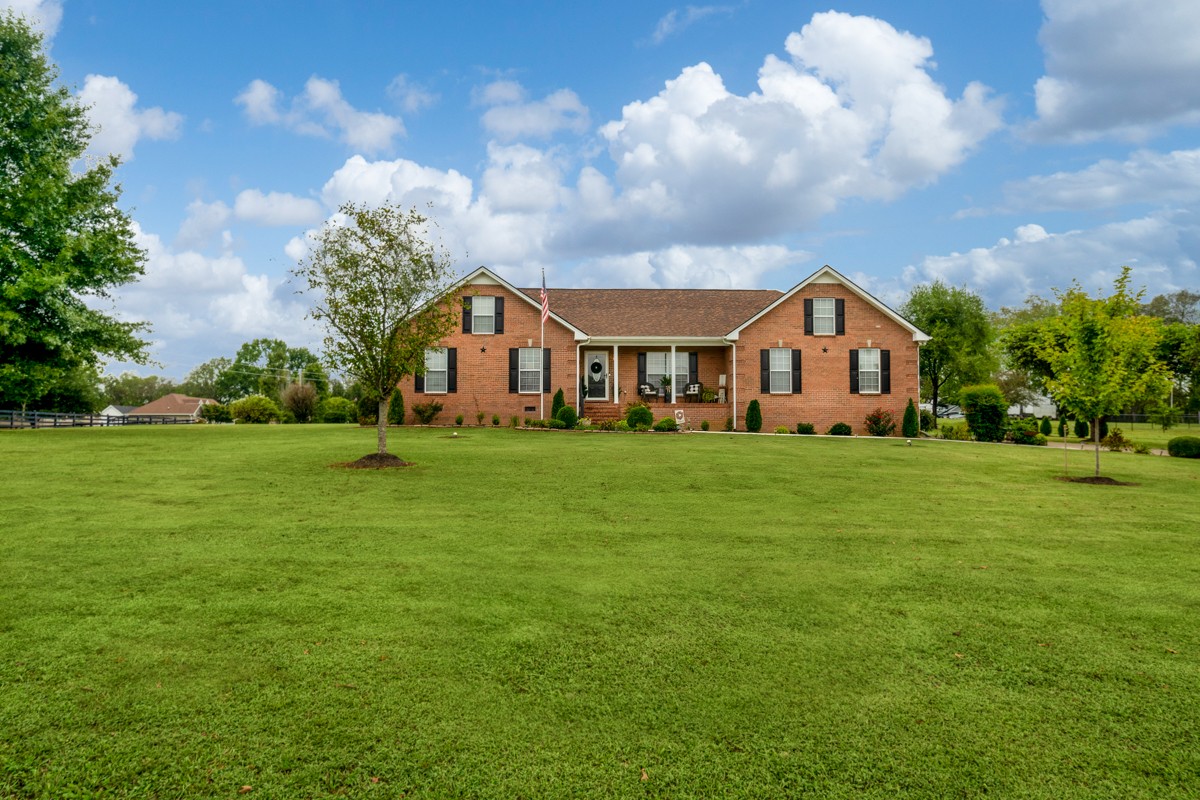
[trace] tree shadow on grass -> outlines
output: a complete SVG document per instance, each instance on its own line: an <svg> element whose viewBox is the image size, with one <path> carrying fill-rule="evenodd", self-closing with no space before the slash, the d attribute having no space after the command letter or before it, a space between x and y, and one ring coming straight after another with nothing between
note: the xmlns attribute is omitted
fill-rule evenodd
<svg viewBox="0 0 1200 800"><path fill-rule="evenodd" d="M330 465L335 468L356 469L388 469L412 466L412 462L408 462L392 454L371 453L353 462L341 462Z"/></svg>
<svg viewBox="0 0 1200 800"><path fill-rule="evenodd" d="M1056 476L1056 480L1074 483L1081 483L1094 485L1117 486L1137 486L1137 483L1119 481L1109 477L1103 476L1081 476L1077 477L1065 476Z"/></svg>

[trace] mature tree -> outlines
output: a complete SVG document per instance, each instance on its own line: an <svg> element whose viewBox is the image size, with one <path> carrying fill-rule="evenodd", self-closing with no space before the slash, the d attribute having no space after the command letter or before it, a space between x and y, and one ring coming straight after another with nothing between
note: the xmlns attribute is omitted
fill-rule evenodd
<svg viewBox="0 0 1200 800"><path fill-rule="evenodd" d="M1049 366L1052 376L1046 380L1047 387L1058 403L1080 420L1090 420L1095 452L1095 476L1100 474L1100 420L1104 416L1121 412L1134 400L1160 395L1165 390L1167 369L1155 353L1161 337L1160 320L1140 314L1140 293L1134 294L1129 291L1130 270L1126 266L1114 284L1115 293L1107 298L1090 298L1075 281L1070 289L1058 294L1062 313L1044 323L1039 355Z"/></svg>
<svg viewBox="0 0 1200 800"><path fill-rule="evenodd" d="M1200 293L1191 292L1186 290L1180 290L1174 293L1155 296L1149 303L1141 305L1141 311L1144 315L1157 317L1168 323L1176 323L1195 324L1200 323Z"/></svg>
<svg viewBox="0 0 1200 800"><path fill-rule="evenodd" d="M981 298L967 289L948 287L939 280L931 284L915 287L900 310L903 315L932 338L920 348L920 375L928 383L934 414L943 395L952 393L961 386L983 380L990 374L993 362L989 349L992 337L992 328Z"/></svg>
<svg viewBox="0 0 1200 800"><path fill-rule="evenodd" d="M458 309L449 296L454 275L447 251L429 240L428 219L416 211L389 205L373 208L348 202L339 209L340 220L325 227L316 236L311 254L295 269L295 275L305 281L312 296L310 316L325 325L324 351L333 368L356 379L369 397L377 401L377 455L387 456L387 424L390 395L403 377L424 372L426 350L453 331L458 319Z"/></svg>
<svg viewBox="0 0 1200 800"><path fill-rule="evenodd" d="M1164 362L1172 374L1176 405L1192 410L1200 410L1200 396L1196 391L1200 384L1200 324L1171 323L1163 326L1163 334L1158 350L1159 359Z"/></svg>
<svg viewBox="0 0 1200 800"><path fill-rule="evenodd" d="M217 399L222 404L234 398L220 396L218 389L218 384L222 375L233 363L231 359L223 357L218 357L205 362L194 368L186 377L179 387L179 391L190 396Z"/></svg>
<svg viewBox="0 0 1200 800"><path fill-rule="evenodd" d="M64 372L59 373L57 378L35 404L39 410L62 413L89 414L95 413L102 409L105 402L100 390L101 379L95 366L84 363Z"/></svg>
<svg viewBox="0 0 1200 800"><path fill-rule="evenodd" d="M232 363L221 371L215 382L217 398L227 401L255 394L262 394L277 402L281 397L281 392L288 383L301 380L315 384L322 395L328 385L328 378L317 356L303 347L289 347L283 340L262 338L245 343L239 348Z"/></svg>
<svg viewBox="0 0 1200 800"><path fill-rule="evenodd" d="M1049 366L1039 357L1040 323L1059 314L1058 302L1030 294L1020 307L1003 307L992 315L992 325L999 335L997 342L999 369L995 379L1009 401L1020 406L1033 404L1039 395L1045 392L1045 378L1049 377Z"/></svg>
<svg viewBox="0 0 1200 800"><path fill-rule="evenodd" d="M144 324L123 322L97 308L96 298L109 298L111 289L136 279L143 271L144 253L136 246L130 218L117 208L118 190L109 185L118 162L111 156L80 172L72 172L89 144L90 132L86 111L63 86L53 86L58 73L43 52L42 36L10 11L0 12L0 406L29 404L72 371L94 364L103 356L146 363L146 343L137 336L147 328Z"/></svg>
<svg viewBox="0 0 1200 800"><path fill-rule="evenodd" d="M166 394L180 390L171 379L156 375L140 376L132 372L124 372L117 376L105 376L103 380L103 395L106 402L114 405L137 406L144 405Z"/></svg>

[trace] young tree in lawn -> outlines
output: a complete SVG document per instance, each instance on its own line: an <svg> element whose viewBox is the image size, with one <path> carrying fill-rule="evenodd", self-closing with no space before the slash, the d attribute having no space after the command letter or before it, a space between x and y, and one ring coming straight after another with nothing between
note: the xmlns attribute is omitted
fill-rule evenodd
<svg viewBox="0 0 1200 800"><path fill-rule="evenodd" d="M1066 291L1058 294L1062 313L1043 322L1038 355L1048 364L1052 376L1045 383L1058 403L1080 420L1089 420L1095 451L1095 475L1100 476L1100 420L1106 415L1119 413L1136 400L1160 396L1167 388L1167 369L1155 353L1161 336L1160 320L1140 315L1140 294L1129 291L1130 270L1126 266L1114 283L1115 293L1107 298L1091 298L1076 282Z"/></svg>
<svg viewBox="0 0 1200 800"><path fill-rule="evenodd" d="M424 372L425 352L453 331L458 322L458 310L448 295L454 276L448 253L429 239L428 219L413 209L407 210L390 204L375 208L348 202L340 208L338 216L315 235L311 252L293 273L306 282L314 303L309 315L325 325L324 354L334 369L357 380L365 392L378 403L377 430L377 455L387 456L387 427L389 399L401 378Z"/></svg>
<svg viewBox="0 0 1200 800"><path fill-rule="evenodd" d="M86 110L64 86L54 86L58 71L44 54L42 37L21 17L8 10L0 11L0 407L22 406L36 401L59 383L97 364L101 357L147 363L146 343L139 338L146 325L119 321L99 307L113 289L142 275L144 254L136 245L131 219L117 207L118 189L109 186L118 160L109 156L77 172L75 168L92 138Z"/></svg>
<svg viewBox="0 0 1200 800"><path fill-rule="evenodd" d="M940 281L916 287L900 310L907 319L933 338L922 346L920 353L920 376L928 382L936 422L937 407L941 397L963 385L983 380L990 374L993 362L989 349L992 339L992 328L981 298L970 290L946 286Z"/></svg>

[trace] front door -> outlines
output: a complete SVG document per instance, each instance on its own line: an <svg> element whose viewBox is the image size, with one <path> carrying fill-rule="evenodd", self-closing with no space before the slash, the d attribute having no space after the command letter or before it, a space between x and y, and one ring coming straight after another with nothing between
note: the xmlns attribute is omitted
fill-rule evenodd
<svg viewBox="0 0 1200 800"><path fill-rule="evenodd" d="M584 379L587 392L586 401L608 400L608 351L586 351L585 356L585 375Z"/></svg>

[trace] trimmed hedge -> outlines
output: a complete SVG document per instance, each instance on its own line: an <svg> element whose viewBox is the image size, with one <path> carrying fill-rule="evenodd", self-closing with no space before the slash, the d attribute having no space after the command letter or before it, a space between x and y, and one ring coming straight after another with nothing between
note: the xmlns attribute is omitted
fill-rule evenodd
<svg viewBox="0 0 1200 800"><path fill-rule="evenodd" d="M636 429L639 425L645 425L647 428L654 423L653 414L650 408L644 405L634 405L627 411L626 421L630 428Z"/></svg>
<svg viewBox="0 0 1200 800"><path fill-rule="evenodd" d="M574 408L569 405L563 405L558 411L554 419L562 421L567 429L574 429L578 421L578 417Z"/></svg>
<svg viewBox="0 0 1200 800"><path fill-rule="evenodd" d="M1184 458L1200 458L1200 437L1190 436L1179 436L1169 440L1167 449L1170 456Z"/></svg>

